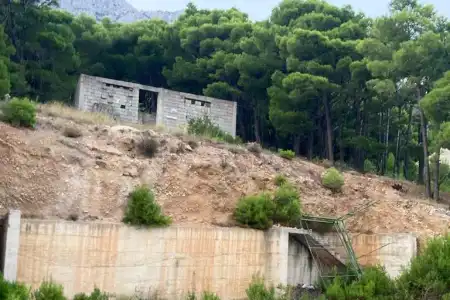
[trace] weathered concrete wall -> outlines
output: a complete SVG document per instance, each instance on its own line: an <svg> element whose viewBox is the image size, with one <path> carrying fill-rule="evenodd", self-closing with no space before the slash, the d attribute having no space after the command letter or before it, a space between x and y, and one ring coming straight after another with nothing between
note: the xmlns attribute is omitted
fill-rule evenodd
<svg viewBox="0 0 450 300"><path fill-rule="evenodd" d="M11 281L16 281L17 277L17 265L19 249L20 235L21 212L18 210L11 210L5 217L2 221L3 221L2 227L3 231L2 242L2 253L1 251L2 259L1 270L4 279Z"/></svg>
<svg viewBox="0 0 450 300"><path fill-rule="evenodd" d="M11 258L10 271L16 268L18 281L37 286L45 279L51 279L64 285L68 297L78 292L89 292L95 286L112 293L133 295L137 290L146 294L150 291L157 291L163 296L169 299L176 299L189 291L200 291L209 290L218 293L222 299L245 299L245 291L255 274L263 276L268 284L313 284L317 282L318 270L309 253L301 243L292 237L306 232L299 229L276 227L265 232L255 230L236 228L196 228L172 227L161 229L137 229L120 224L69 222L57 220L34 220L22 219L20 223L20 243L16 262ZM415 253L415 238L411 235L395 235L367 236L361 235L352 240L358 257L364 255L360 260L364 265L382 263L391 275L395 276L403 265L408 263Z"/></svg>
<svg viewBox="0 0 450 300"><path fill-rule="evenodd" d="M315 284L317 280L319 275L318 268L307 248L301 244L292 237L289 237L288 252L288 269L287 280L286 284L294 286L301 283L304 284L311 285Z"/></svg>
<svg viewBox="0 0 450 300"><path fill-rule="evenodd" d="M352 240L354 250L357 256L359 263L363 266L367 266L380 264L384 266L388 274L392 277L397 277L401 272L403 267L408 267L411 260L413 258L417 255L417 236L410 233L399 233L396 234L359 235Z"/></svg>
<svg viewBox="0 0 450 300"><path fill-rule="evenodd" d="M134 294L136 289L143 290L157 290L170 299L192 290L200 291L207 290L215 291L225 299L237 299L245 296L245 291L255 274L269 275L266 270L276 269L278 265L271 267L266 262L279 263L271 259L272 253L279 253L279 234L277 230L266 232L234 228L175 228L140 230L118 224L96 224L55 221L29 220L22 220L18 266L18 280L36 286L44 279L49 278L64 285L67 294L72 295L77 292L92 290L95 285L104 290L122 294Z"/></svg>
<svg viewBox="0 0 450 300"><path fill-rule="evenodd" d="M75 96L75 103L79 109L87 111L105 113L116 119L119 119L125 122L138 123L139 95L139 89L136 85L132 83L97 77L89 76L82 74L79 79Z"/></svg>
<svg viewBox="0 0 450 300"><path fill-rule="evenodd" d="M110 115L117 119L131 123L140 123L145 118L143 114L139 115L139 90L143 90L152 91L158 93L156 119L156 124L171 129L175 129L186 126L189 120L193 118L197 118L206 115L223 130L235 136L236 132L237 102L184 93L127 82L91 76L81 74L75 95L75 105L80 109L87 111L102 112Z"/></svg>
<svg viewBox="0 0 450 300"><path fill-rule="evenodd" d="M236 130L237 102L223 100L202 96L164 90L159 94L158 99L157 124L160 124L168 128L179 128L184 126L188 123L190 119L200 118L206 115L223 130L235 136Z"/></svg>
<svg viewBox="0 0 450 300"><path fill-rule="evenodd" d="M352 237L352 244L354 251L359 263L363 266L368 266L381 265L385 267L387 273L392 277L397 277L401 272L403 267L407 267L412 259L417 255L417 235L410 233L392 233L388 234L357 234ZM339 245L332 250L337 252L342 259L346 261L346 254L341 242L337 236L333 234L322 235L322 242L331 245Z"/></svg>

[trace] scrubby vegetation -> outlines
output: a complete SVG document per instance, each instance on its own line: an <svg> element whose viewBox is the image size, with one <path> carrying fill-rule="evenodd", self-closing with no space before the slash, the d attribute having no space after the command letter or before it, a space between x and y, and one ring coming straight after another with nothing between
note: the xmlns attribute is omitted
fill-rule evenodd
<svg viewBox="0 0 450 300"><path fill-rule="evenodd" d="M102 292L100 289L96 288L95 288L93 292L89 295L87 295L84 293L79 293L74 296L73 300L109 300L110 298L108 295L108 294Z"/></svg>
<svg viewBox="0 0 450 300"><path fill-rule="evenodd" d="M143 136L139 142L138 143L138 149L140 153L150 158L154 157L157 153L159 148L159 143L155 138L148 136Z"/></svg>
<svg viewBox="0 0 450 300"><path fill-rule="evenodd" d="M287 183L283 183L273 194L267 193L262 193L255 195L245 196L239 200L233 216L239 224L253 228L264 230L269 228L275 223L287 226L295 226L299 224L301 216L301 210L300 197L298 192L294 187Z"/></svg>
<svg viewBox="0 0 450 300"><path fill-rule="evenodd" d="M240 138L235 138L230 134L224 131L216 124L212 122L212 120L206 116L199 118L190 119L188 123L188 133L194 135L206 137L220 141L231 143L241 143Z"/></svg>
<svg viewBox="0 0 450 300"><path fill-rule="evenodd" d="M260 193L262 194L246 196L239 200L234 213L234 217L239 224L247 226L252 228L264 230L270 228L273 224L273 220L272 220L275 209L275 205L271 198L270 194L264 193Z"/></svg>
<svg viewBox="0 0 450 300"><path fill-rule="evenodd" d="M9 101L5 103L0 107L2 111L1 118L2 120L11 124L15 126L26 127L34 127L36 123L36 105L27 98L14 98Z"/></svg>
<svg viewBox="0 0 450 300"><path fill-rule="evenodd" d="M334 167L327 169L322 175L322 185L327 188L333 191L333 192L337 192L341 190L341 189L344 184L344 179L343 175L335 168Z"/></svg>
<svg viewBox="0 0 450 300"><path fill-rule="evenodd" d="M209 292L204 292L199 295L199 297L197 294L190 292L192 293L188 293L186 300L220 300L220 296L219 298L215 293Z"/></svg>
<svg viewBox="0 0 450 300"><path fill-rule="evenodd" d="M50 281L46 282L43 282L40 286L34 293L34 299L37 300L65 300L64 291L63 287L60 285Z"/></svg>
<svg viewBox="0 0 450 300"><path fill-rule="evenodd" d="M273 196L273 200L275 204L275 210L272 218L274 222L286 226L299 226L300 219L302 214L301 210L300 197L298 191L294 187L286 183L278 188L275 192Z"/></svg>
<svg viewBox="0 0 450 300"><path fill-rule="evenodd" d="M274 179L274 184L279 187L280 187L285 184L288 183L287 179L284 175L280 174L277 174Z"/></svg>
<svg viewBox="0 0 450 300"><path fill-rule="evenodd" d="M156 202L154 193L148 188L144 186L140 186L133 191L130 195L130 198L128 202L123 220L123 222L132 225L138 226L155 227L166 226L170 225L172 221L170 217L163 214L160 205Z"/></svg>
<svg viewBox="0 0 450 300"><path fill-rule="evenodd" d="M295 152L294 152L291 150L278 149L280 150L278 152L281 157L286 159L291 160L295 157Z"/></svg>
<svg viewBox="0 0 450 300"><path fill-rule="evenodd" d="M256 154L254 155L259 155L262 151L263 150L260 144L256 143L250 143L248 144L247 145L247 150L250 152Z"/></svg>

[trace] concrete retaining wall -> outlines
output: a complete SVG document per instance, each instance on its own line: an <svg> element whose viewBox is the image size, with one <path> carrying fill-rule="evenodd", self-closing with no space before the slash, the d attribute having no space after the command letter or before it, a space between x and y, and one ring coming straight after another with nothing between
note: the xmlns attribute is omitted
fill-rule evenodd
<svg viewBox="0 0 450 300"><path fill-rule="evenodd" d="M130 295L138 291L158 291L161 295L170 299L175 299L189 291L199 291L209 290L217 293L224 299L239 299L245 297L245 291L254 276L259 274L272 284L304 283L300 280L314 280L305 284L314 283L315 279L309 276L305 278L297 277L288 279L288 268L293 269L292 261L296 262L295 266L302 270L310 266L300 264L309 260L306 249L292 253L288 262L287 248L301 249L301 245L289 245L289 232L281 228L275 228L266 232L236 228L190 228L174 227L163 229L136 229L119 224L107 224L36 220L22 220L20 232L20 245L17 280L36 287L45 279L52 279L65 287L66 294L70 296L78 292L89 292L95 286L112 293Z"/></svg>
<svg viewBox="0 0 450 300"><path fill-rule="evenodd" d="M196 228L172 227L161 229L137 229L120 224L71 222L56 220L38 220L20 219L20 213L13 212L9 215L4 248L6 267L1 271L6 271L10 280L17 280L37 287L43 280L50 279L63 285L68 296L81 292L89 292L96 286L111 293L129 295L139 292L145 295L155 290L168 299L178 299L189 291L215 291L224 300L245 298L245 291L255 274L263 276L268 284L314 284L318 278L318 270L307 249L293 237L307 232L299 229L276 227L265 232L238 228ZM359 235L353 242L357 256L362 256L361 261L364 265L381 263L386 266L389 273L395 276L403 265L407 265L416 252L415 236L406 234L373 236Z"/></svg>

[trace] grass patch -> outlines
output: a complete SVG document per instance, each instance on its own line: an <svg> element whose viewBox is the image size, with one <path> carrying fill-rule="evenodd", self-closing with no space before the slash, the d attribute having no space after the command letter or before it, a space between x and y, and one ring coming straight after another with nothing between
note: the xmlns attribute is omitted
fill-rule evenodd
<svg viewBox="0 0 450 300"><path fill-rule="evenodd" d="M277 174L274 179L274 184L279 187L280 187L284 185L288 182L286 177L285 176L281 174Z"/></svg>
<svg viewBox="0 0 450 300"><path fill-rule="evenodd" d="M291 150L278 149L280 150L278 152L281 157L286 159L291 160L295 157L295 152Z"/></svg>
<svg viewBox="0 0 450 300"><path fill-rule="evenodd" d="M258 156L262 153L263 150L260 144L256 143L249 143L247 146L247 150L252 153L253 153Z"/></svg>
<svg viewBox="0 0 450 300"><path fill-rule="evenodd" d="M46 116L53 117L58 117L74 121L74 122L82 124L93 124L114 125L118 123L109 116L105 114L90 112L79 110L74 107L71 107L58 102L52 102L47 104L38 104L38 112Z"/></svg>

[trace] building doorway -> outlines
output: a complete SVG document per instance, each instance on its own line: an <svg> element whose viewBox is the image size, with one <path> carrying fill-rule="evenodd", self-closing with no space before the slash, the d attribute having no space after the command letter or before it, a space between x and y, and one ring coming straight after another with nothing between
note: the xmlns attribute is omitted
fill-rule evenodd
<svg viewBox="0 0 450 300"><path fill-rule="evenodd" d="M158 93L153 91L139 89L139 119L142 124L156 124L157 105Z"/></svg>

